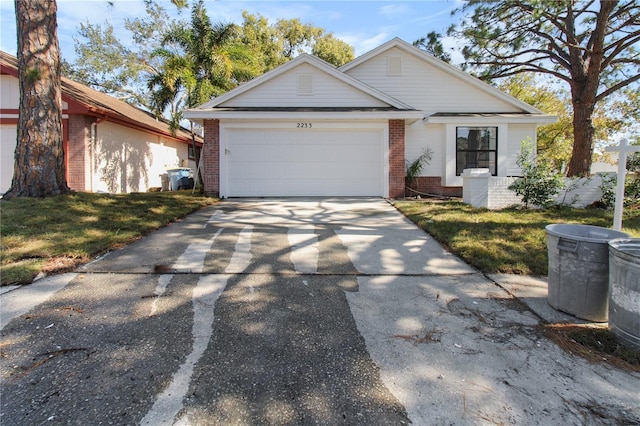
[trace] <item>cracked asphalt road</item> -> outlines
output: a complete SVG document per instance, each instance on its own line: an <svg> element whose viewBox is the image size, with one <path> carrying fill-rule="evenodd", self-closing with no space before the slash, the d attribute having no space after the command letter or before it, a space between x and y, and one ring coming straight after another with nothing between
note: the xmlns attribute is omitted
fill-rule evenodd
<svg viewBox="0 0 640 426"><path fill-rule="evenodd" d="M538 332L539 318L498 286L450 254L381 199L277 199L226 201L202 210L119 251L113 252L69 275L69 283L35 306L2 319L0 423L4 425L59 424L239 425L388 424L640 424L639 375L585 363L562 352ZM1 296L3 307L13 307L22 288Z"/></svg>

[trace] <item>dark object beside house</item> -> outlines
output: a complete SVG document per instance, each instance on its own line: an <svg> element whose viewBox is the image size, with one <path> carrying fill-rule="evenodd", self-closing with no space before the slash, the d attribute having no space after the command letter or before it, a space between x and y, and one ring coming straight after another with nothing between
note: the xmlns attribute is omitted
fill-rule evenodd
<svg viewBox="0 0 640 426"><path fill-rule="evenodd" d="M194 179L190 177L181 177L177 188L178 190L183 189L193 189L194 185Z"/></svg>
<svg viewBox="0 0 640 426"><path fill-rule="evenodd" d="M194 187L193 170L190 168L178 168L174 169L168 169L167 172L169 178L170 184L170 190L192 189Z"/></svg>

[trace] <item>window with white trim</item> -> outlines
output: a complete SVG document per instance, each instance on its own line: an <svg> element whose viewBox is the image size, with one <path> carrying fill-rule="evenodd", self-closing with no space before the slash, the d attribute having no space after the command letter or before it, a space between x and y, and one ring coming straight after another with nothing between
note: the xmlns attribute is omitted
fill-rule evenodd
<svg viewBox="0 0 640 426"><path fill-rule="evenodd" d="M498 131L498 127L456 127L456 175L460 176L465 169L476 168L488 168L493 176L497 176L497 159Z"/></svg>

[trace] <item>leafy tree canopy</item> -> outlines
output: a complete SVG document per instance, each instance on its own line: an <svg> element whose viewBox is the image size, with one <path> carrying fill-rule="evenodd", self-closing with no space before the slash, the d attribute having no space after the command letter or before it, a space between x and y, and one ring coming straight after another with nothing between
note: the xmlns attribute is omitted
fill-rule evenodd
<svg viewBox="0 0 640 426"><path fill-rule="evenodd" d="M354 51L352 47L325 30L310 24L303 24L299 19L277 20L275 24L270 24L266 18L260 15L253 15L244 10L241 28L241 39L244 44L251 46L263 56L264 71L268 71L302 53L310 53L336 66L341 66L354 59Z"/></svg>
<svg viewBox="0 0 640 426"><path fill-rule="evenodd" d="M312 49L312 54L336 66L341 66L353 60L354 58L354 48L347 43L337 38L333 34L329 33L316 37L315 43Z"/></svg>
<svg viewBox="0 0 640 426"><path fill-rule="evenodd" d="M640 38L640 4L635 0L587 0L583 1L555 0L471 0L455 12L461 12L466 14L460 25L450 28L449 34L458 36L469 41L463 51L468 69L479 73L481 77L489 79L510 76L527 72L547 74L568 84L573 110L573 127L574 139L571 160L568 167L568 175L589 174L596 133L592 117L597 106L615 96L624 96L625 89L637 92L640 78L640 60L638 53Z"/></svg>
<svg viewBox="0 0 640 426"><path fill-rule="evenodd" d="M160 115L170 108L170 112L172 128L177 129L182 118L182 110L204 103L212 97L225 92L239 84L256 76L260 71L255 58L255 52L241 43L238 38L238 27L232 24L212 23L201 1L193 5L190 24L173 23L165 34L161 43L161 47L152 52L152 57L160 60L162 64L154 75L148 79L148 87L152 92L153 110Z"/></svg>
<svg viewBox="0 0 640 426"><path fill-rule="evenodd" d="M162 65L161 59L151 54L161 46L164 36L176 20L170 16L165 8L154 2L146 2L146 16L125 20L125 26L131 42L127 44L123 43L126 38L119 38L115 35L113 26L107 22L100 24L85 22L81 23L77 35L74 39L77 58L74 63L64 63L63 71L65 75L74 80L143 108L152 109L152 100L146 88L146 81L156 74Z"/></svg>
<svg viewBox="0 0 640 426"><path fill-rule="evenodd" d="M413 45L425 51L435 57L445 62L449 63L451 62L451 58L450 54L446 52L443 45L441 41L442 35L434 31L430 31L425 38L423 37L413 42Z"/></svg>
<svg viewBox="0 0 640 426"><path fill-rule="evenodd" d="M541 160L551 164L556 172L566 173L566 169L571 158L572 144L574 138L573 133L572 119L573 115L569 93L546 79L540 78L533 74L520 74L512 77L501 79L497 87L501 90L541 110L558 117L558 122L540 127L537 132L537 153ZM615 134L627 128L626 123L621 114L613 111L614 107L609 103L601 103L596 106L593 117L596 139L599 145L599 151L603 151L605 141ZM594 160L603 156L602 152L594 152ZM614 108L623 110L623 104Z"/></svg>

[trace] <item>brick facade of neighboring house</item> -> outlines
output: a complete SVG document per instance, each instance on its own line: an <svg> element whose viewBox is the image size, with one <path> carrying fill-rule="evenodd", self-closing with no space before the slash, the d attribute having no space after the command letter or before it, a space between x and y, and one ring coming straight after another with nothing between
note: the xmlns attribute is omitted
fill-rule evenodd
<svg viewBox="0 0 640 426"><path fill-rule="evenodd" d="M153 188L161 188L166 169L184 167L196 168L191 134L181 129L173 136L167 123L144 111L112 97L66 78L62 78L63 123L63 139L67 184L73 190L80 191L117 193L147 191ZM0 52L1 77L0 104L0 123L1 127L0 152L2 158L0 166L0 194L9 189L13 175L13 163L17 131L19 97L17 59L8 53ZM202 139L196 139L197 150L202 144Z"/></svg>
<svg viewBox="0 0 640 426"><path fill-rule="evenodd" d="M67 166L67 182L70 188L75 189L82 188L86 188L90 178L88 175L89 171L90 159L88 154L91 140L91 125L95 120L92 116L78 115L70 115L67 121L68 137L64 139L66 142L65 150Z"/></svg>

